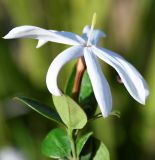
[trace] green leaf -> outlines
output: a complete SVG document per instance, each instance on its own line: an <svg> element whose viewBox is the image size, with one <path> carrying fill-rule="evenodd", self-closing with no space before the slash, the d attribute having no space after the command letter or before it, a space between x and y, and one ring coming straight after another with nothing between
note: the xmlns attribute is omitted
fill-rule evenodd
<svg viewBox="0 0 155 160"><path fill-rule="evenodd" d="M71 152L71 148L68 136L65 130L61 128L58 128L54 129L50 132L48 134L45 138L42 144L42 150L43 154L49 157L54 158L62 158L67 157L69 156Z"/></svg>
<svg viewBox="0 0 155 160"><path fill-rule="evenodd" d="M79 102L80 104L83 108L87 114L88 118L92 117L96 111L97 105L96 99L94 95L93 89L88 75L87 71L85 71L83 76L80 89L79 98Z"/></svg>
<svg viewBox="0 0 155 160"><path fill-rule="evenodd" d="M104 144L104 143L94 138L94 143L96 146L96 150L95 148L96 152L94 156L93 159L94 160L110 160L110 157L109 152L107 148Z"/></svg>
<svg viewBox="0 0 155 160"><path fill-rule="evenodd" d="M91 136L87 141L82 150L81 154L80 155L80 159L83 160L90 160L92 156L93 150L93 146L94 146L93 142L93 138Z"/></svg>
<svg viewBox="0 0 155 160"><path fill-rule="evenodd" d="M66 89L65 93L69 96L71 97L72 95L72 91L74 83L76 72L76 65L74 65L73 69L67 83Z"/></svg>
<svg viewBox="0 0 155 160"><path fill-rule="evenodd" d="M90 160L91 154L91 152L85 155L82 155L81 158L81 160Z"/></svg>
<svg viewBox="0 0 155 160"><path fill-rule="evenodd" d="M76 147L78 157L79 156L84 146L89 138L93 133L94 132L90 132L81 137L80 138L77 142Z"/></svg>
<svg viewBox="0 0 155 160"><path fill-rule="evenodd" d="M14 99L19 101L25 104L29 107L43 116L58 123L62 125L64 125L62 121L61 120L60 116L58 114L52 107L48 107L47 105L42 104L39 102L35 100L24 97L15 97Z"/></svg>
<svg viewBox="0 0 155 160"><path fill-rule="evenodd" d="M95 97L94 94L92 87L87 71L85 71L82 78L80 89L78 100L79 103L85 111L88 117L89 118L93 116L96 111L97 106L97 102ZM76 65L75 65L68 80L68 81L65 93L71 97L72 95L72 91L75 78L76 72Z"/></svg>
<svg viewBox="0 0 155 160"><path fill-rule="evenodd" d="M80 129L84 127L86 125L87 121L87 117L85 113L79 105L72 99L68 96L64 95L62 96L53 96L54 106L55 104L56 109L60 116L63 122L66 124L68 128L73 129Z"/></svg>

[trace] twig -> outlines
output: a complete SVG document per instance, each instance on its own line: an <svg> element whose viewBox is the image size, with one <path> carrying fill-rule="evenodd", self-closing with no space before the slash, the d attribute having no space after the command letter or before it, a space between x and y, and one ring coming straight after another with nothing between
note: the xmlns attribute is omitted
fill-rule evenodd
<svg viewBox="0 0 155 160"><path fill-rule="evenodd" d="M86 68L86 66L85 62L84 57L82 57L78 59L76 66L76 73L73 87L72 94L72 98L76 100L77 100L79 94L80 88L81 83L84 72Z"/></svg>

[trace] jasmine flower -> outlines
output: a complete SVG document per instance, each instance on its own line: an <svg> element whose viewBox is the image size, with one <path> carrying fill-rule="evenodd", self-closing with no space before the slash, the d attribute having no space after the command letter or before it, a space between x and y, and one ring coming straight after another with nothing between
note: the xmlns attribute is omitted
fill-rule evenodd
<svg viewBox="0 0 155 160"><path fill-rule="evenodd" d="M85 26L83 30L83 35L81 36L70 32L50 30L46 30L38 27L32 26L23 26L17 27L13 29L4 37L5 39L24 38L30 38L37 39L38 43L37 48L42 46L49 41L71 45L73 46L60 53L53 61L50 66L47 73L46 79L46 83L49 90L53 95L61 97L62 93L58 87L57 82L58 73L63 66L70 61L77 58L84 56L85 61L87 68L88 73L91 81L95 96L101 110L103 117L107 117L112 109L112 98L110 88L108 82L103 74L98 61L97 58L99 58L107 63L115 69L118 73L121 79L127 90L133 98L141 104L145 104L146 97L150 94L146 82L141 75L136 69L135 67L128 62L122 57L116 53L104 48L102 48L97 45L101 37L105 37L105 33L99 30L94 29L95 21L95 14L91 26Z"/></svg>

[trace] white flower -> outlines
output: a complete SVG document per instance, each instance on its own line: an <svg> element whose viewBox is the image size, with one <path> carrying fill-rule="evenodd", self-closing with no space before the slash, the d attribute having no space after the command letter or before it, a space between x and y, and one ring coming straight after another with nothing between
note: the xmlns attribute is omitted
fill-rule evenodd
<svg viewBox="0 0 155 160"><path fill-rule="evenodd" d="M47 74L46 79L46 83L49 90L53 95L57 96L61 96L62 94L60 90L57 85L57 80L58 74L63 65L76 58L83 56L85 60L87 68L88 73L91 81L94 92L96 98L102 113L103 117L107 117L111 111L112 107L112 98L110 88L108 82L103 74L99 64L97 60L97 57L101 59L113 67L118 73L123 83L128 91L132 97L140 103L145 104L146 97L149 95L149 91L146 82L138 71L128 62L122 57L116 53L106 49L97 46L98 42L101 37L105 37L105 35L102 31L98 30L93 30L93 27L87 26L84 27L82 37L73 33L69 32L49 30L46 30L38 27L30 26L21 26L13 29L4 37L5 39L24 38L31 38L39 40L37 47L37 49L49 41L66 44L74 46L67 49L61 53L54 59L49 68Z"/></svg>

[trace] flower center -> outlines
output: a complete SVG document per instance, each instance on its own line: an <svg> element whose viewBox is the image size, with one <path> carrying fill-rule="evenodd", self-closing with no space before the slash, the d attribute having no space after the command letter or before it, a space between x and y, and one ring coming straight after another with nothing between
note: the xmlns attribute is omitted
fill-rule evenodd
<svg viewBox="0 0 155 160"><path fill-rule="evenodd" d="M87 44L86 45L87 47L91 45L91 39L92 41L94 27L96 23L96 13L93 14L93 15L91 27L88 38Z"/></svg>

